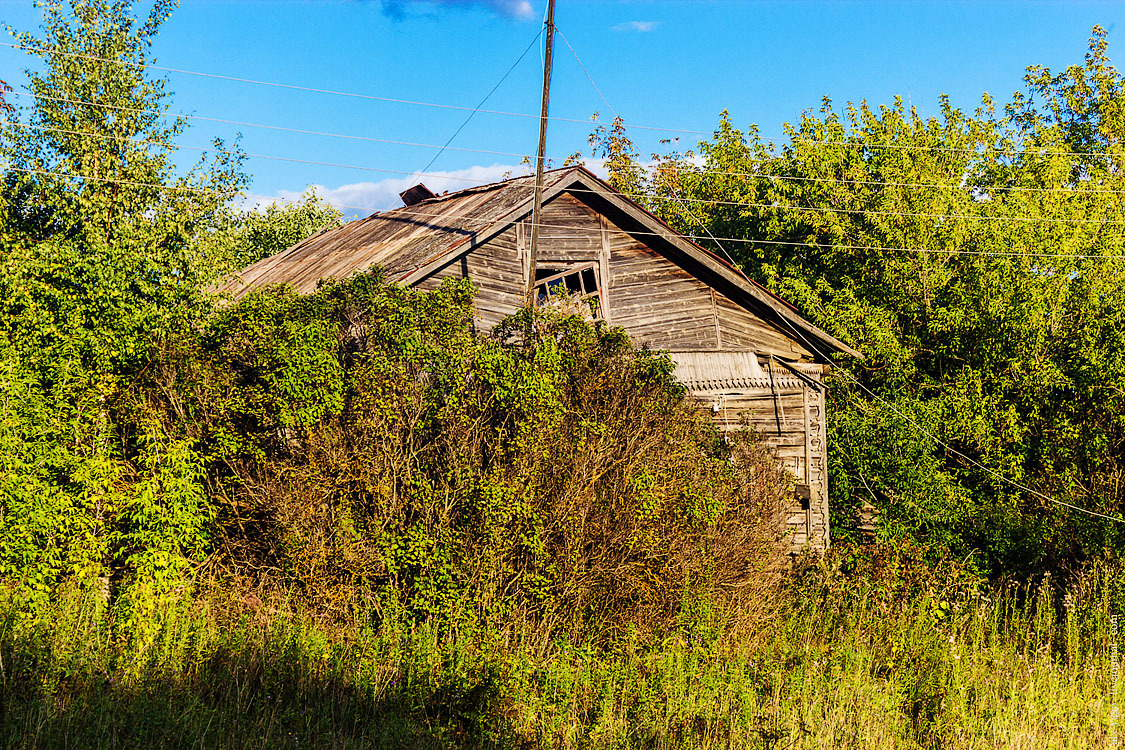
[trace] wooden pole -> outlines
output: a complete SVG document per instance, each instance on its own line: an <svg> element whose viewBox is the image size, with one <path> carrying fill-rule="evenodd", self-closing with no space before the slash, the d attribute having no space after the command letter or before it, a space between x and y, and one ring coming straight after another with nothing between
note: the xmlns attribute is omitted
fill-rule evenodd
<svg viewBox="0 0 1125 750"><path fill-rule="evenodd" d="M536 302L535 283L539 232L541 221L543 181L544 177L546 132L548 121L549 97L552 67L555 0L548 0L542 96L536 175L534 192L526 303L529 308L534 306Z"/></svg>

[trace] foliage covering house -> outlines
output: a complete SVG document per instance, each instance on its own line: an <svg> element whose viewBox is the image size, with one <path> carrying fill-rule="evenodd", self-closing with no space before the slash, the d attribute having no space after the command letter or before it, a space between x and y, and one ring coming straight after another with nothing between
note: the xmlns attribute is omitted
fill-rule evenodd
<svg viewBox="0 0 1125 750"><path fill-rule="evenodd" d="M580 166L547 172L535 275L540 302L570 305L592 317L623 328L636 344L670 352L679 379L711 410L720 429L733 429L745 418L795 478L796 490L778 518L793 549L825 549L829 542L828 485L826 466L825 388L822 382L831 353L859 354L801 317L793 306L741 275L736 269L669 227ZM448 278L469 278L476 286L476 326L486 332L523 304L527 287L534 178L521 177L438 197L420 185L402 194L407 205L324 231L243 269L220 289L236 297L264 285L290 284L300 293L312 292L324 277L344 278L378 264L394 282L430 290Z"/></svg>

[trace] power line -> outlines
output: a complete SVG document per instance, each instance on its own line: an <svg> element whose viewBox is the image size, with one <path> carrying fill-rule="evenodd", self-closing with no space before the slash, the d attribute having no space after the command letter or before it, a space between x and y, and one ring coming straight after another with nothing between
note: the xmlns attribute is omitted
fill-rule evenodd
<svg viewBox="0 0 1125 750"><path fill-rule="evenodd" d="M928 431L915 420L876 394L849 371L836 367L836 371L842 373L864 391L939 445L1003 482L1047 501L1088 515L1122 523L1124 520L1061 501L1006 477L969 456L957 450ZM87 178L80 175L71 175L55 173L45 170L36 170L6 166L7 170L91 179L120 184L212 194L231 197L227 192L184 186L166 186L104 178ZM753 283L722 244L704 227L710 238L720 249L737 272L749 283ZM810 341L807 337L787 320L781 319L814 352L819 355L827 362L831 362L830 358ZM544 227L572 229L588 229L583 227L569 227L557 225L543 224ZM643 232L630 233L672 237L677 235ZM1121 258L1125 256L1074 256L1079 257L1112 257ZM434 218L431 214L414 213L425 217ZM397 216L408 212L396 211ZM492 220L476 219L481 223ZM600 233L601 229L589 228Z"/></svg>
<svg viewBox="0 0 1125 750"><path fill-rule="evenodd" d="M109 139L141 145L152 145L173 150L184 149L202 152L211 152L257 159L273 160L303 164L369 171L381 173L414 176L423 176L482 184L480 179L450 176L437 173L427 173L385 169L357 165L310 160L229 150L215 147L210 148L184 145L165 144L158 141L130 138L28 124L9 121L0 122L41 131Z"/></svg>
<svg viewBox="0 0 1125 750"><path fill-rule="evenodd" d="M928 431L915 420L881 397L862 383L855 375L843 368L833 366L834 371L842 373L871 397L877 400L920 432L948 451L962 458L996 478L1010 485L1047 501L1094 517L1098 517L1124 524L1125 520L1094 511L1056 499L1023 484L1010 479L951 446ZM815 353L831 365L831 359L815 345L784 316L777 316ZM703 222L698 221L738 273L749 283L753 283L732 256L710 232ZM695 217L688 210L689 216Z"/></svg>
<svg viewBox="0 0 1125 750"><path fill-rule="evenodd" d="M684 198L674 194L671 199L680 202L687 214L702 226L706 233L711 236L710 230L687 207L686 202L777 210L793 210L801 212L827 212L874 216L878 215L887 216L916 218L981 220L1028 221L1071 224L1125 224L1125 221L1089 219L1061 219L1046 217L1008 217L968 214L941 214L918 212L886 211L866 209L847 209L827 207L800 206L717 200ZM600 89L581 61L575 49L563 35L564 40L588 79L591 85L616 117L617 112L603 95ZM646 197L668 200L669 196L656 195L647 193L640 193ZM658 166L653 172L659 172Z"/></svg>
<svg viewBox="0 0 1125 750"><path fill-rule="evenodd" d="M274 125L239 121L192 114L177 114L155 110L106 104L58 97L41 94L13 92L14 96L35 98L60 103L82 106L88 106L140 114L150 114L165 118L181 118L219 123L244 127L250 127L317 136L426 148L441 149L439 145L416 142L385 139L373 137L317 131ZM465 148L448 146L446 150L452 150L493 155L522 157L526 154L482 149Z"/></svg>
<svg viewBox="0 0 1125 750"><path fill-rule="evenodd" d="M1013 221L1026 223L1112 225L1125 225L1125 220L1101 219L1077 219L1046 217L1029 217L962 214L949 214L822 207L685 198L645 192L638 195L657 200L675 200L682 204L691 203L764 209L778 211L790 210L806 213L840 213L854 215L887 216L905 218L958 219L976 221ZM74 135L80 135L172 149L187 149L202 152L212 151L233 156L242 155L252 158L401 175L411 175L469 182L482 183L479 179L463 178L431 173L394 170L357 165L233 151L215 147L209 148L181 145L170 145L155 141L41 126L13 121L0 121L18 127ZM582 193L594 192L575 187L572 192Z"/></svg>
<svg viewBox="0 0 1125 750"><path fill-rule="evenodd" d="M683 172L690 176L725 176L759 180L770 180L865 186L965 190L977 190L985 192L1017 192L1071 194L1125 194L1125 189L1079 188L1046 188L992 185L971 186L935 183L906 183L902 182L811 177L750 172L698 169ZM240 121L200 115L179 115L168 112L57 97L41 94L13 92L13 96L28 97L72 105L97 107L112 110L154 115L166 118L182 118L246 127L250 127L309 135L423 148L442 149L441 145L293 128L276 125ZM525 158L526 154L493 150L446 146L446 150ZM663 167L636 165L635 169L648 173L658 174ZM685 199L703 203L701 199ZM732 202L729 205L749 205Z"/></svg>
<svg viewBox="0 0 1125 750"><path fill-rule="evenodd" d="M597 85L582 62L573 46L569 42L561 30L556 25L556 30L573 55L580 68L596 92L615 117L618 117L618 113L613 107Z"/></svg>
<svg viewBox="0 0 1125 750"><path fill-rule="evenodd" d="M1045 187L986 185L974 185L943 183L917 183L870 180L857 180L838 178L827 178L787 175L780 175L757 172L739 172L699 168L683 170L682 174L689 176L729 176L749 179L804 182L867 186L938 189L971 190L986 192L1010 192L1096 194L1125 194L1125 189L1111 189L1076 187ZM650 168L642 166L638 167L646 172L657 173L663 169L658 165Z"/></svg>
<svg viewBox="0 0 1125 750"><path fill-rule="evenodd" d="M36 53L44 53L188 75L323 94L410 105L534 119L538 119L538 115L497 110L476 109L464 106L420 101L325 89L168 67L147 63L139 63L18 43L0 42L0 46ZM765 140L771 142L782 142L788 139L796 143L843 146L852 148L910 150L972 154L982 154L981 148L960 148L889 143L878 143L816 140L793 134L785 138L765 136ZM986 151L1004 154L1045 156L1049 155L1070 156L1092 156L1104 158L1114 158L1111 154L1088 151L1058 151L1032 147L1023 149L989 149L982 147ZM698 135L713 137L716 132L635 124L630 129ZM583 124L588 125L591 120L551 116L550 121Z"/></svg>
<svg viewBox="0 0 1125 750"><path fill-rule="evenodd" d="M911 425L939 445L1003 482L1047 501L1091 516L1103 518L1125 524L1125 519L1110 516L1056 499L1023 484L1015 481L984 465L975 459L957 450L928 431L915 420L881 397L862 383L855 375L843 368L833 366L834 371L842 373L871 397L877 400ZM815 345L784 316L778 316L809 348L826 362L831 363L831 359ZM714 237L703 223L699 222L704 229L731 264L748 283L753 283L722 244Z"/></svg>
<svg viewBox="0 0 1125 750"><path fill-rule="evenodd" d="M539 115L498 110L475 109L471 107L380 96L260 80L160 66L152 64L126 61L27 45L4 42L0 42L0 45L32 52L43 52L77 58L113 63L135 67L236 82L331 95L409 105L480 113L486 114L538 119ZM589 124L589 120L552 116L551 121ZM682 130L676 132L708 134L704 131L694 131ZM668 130L654 127L647 129L658 130ZM640 128L645 126L634 126Z"/></svg>
<svg viewBox="0 0 1125 750"><path fill-rule="evenodd" d="M954 219L1028 222L1043 223L1118 225L1125 222L1120 220L1082 219L1074 219L1043 217L996 216L984 214L979 215L969 214L945 214L916 212L888 211L868 209L852 209L779 204L775 203L771 204L703 199L691 199L671 198L657 194L640 193L645 196L694 202L719 205L780 210L792 210L802 212L818 212L873 215L913 218Z"/></svg>
<svg viewBox="0 0 1125 750"><path fill-rule="evenodd" d="M853 250L872 252L906 252L939 255L957 255L1016 258L1095 259L1125 259L1125 254L1067 253L1033 253L1014 251L985 251L856 245L830 244L742 238L716 237L704 228L708 236L679 234L672 232L650 232L637 230L628 232L633 235L669 238L685 238L695 241L709 239L716 243L724 242L757 245L763 244L807 248ZM5 170L35 174L169 190L180 190L234 197L221 191L118 180L114 178L97 177L71 173L16 167L8 165ZM561 229L591 233L600 233L599 228L560 224L540 223L541 228ZM396 216L416 216L422 218L432 218L433 214L422 212L408 212L400 208L394 210ZM381 210L369 207L334 204L337 208L376 212ZM285 200L267 196L247 196L264 200ZM456 214L442 218L449 219L464 218ZM480 223L492 223L493 219L481 219ZM575 192L587 192L580 189Z"/></svg>
<svg viewBox="0 0 1125 750"><path fill-rule="evenodd" d="M457 136L472 119L473 117L503 83L529 52L543 33L541 28L527 47L474 109L470 112L466 118L434 156L422 171L426 173Z"/></svg>
<svg viewBox="0 0 1125 750"><path fill-rule="evenodd" d="M239 192L231 191L223 191L206 188L200 188L184 185L167 185L95 176L91 176L40 169L17 167L9 165L4 165L2 170L20 172L30 174L53 176L88 181L100 182L137 187L155 188L159 191L172 191L214 195L231 199L238 196Z"/></svg>
<svg viewBox="0 0 1125 750"><path fill-rule="evenodd" d="M951 453L965 460L1000 481L1048 502L1091 516L1125 524L1125 519L1090 510L1052 497L1003 475L953 447L933 434L911 417L864 385L856 376L844 368L833 366L834 371L842 374L871 397L882 404L921 433ZM794 326L784 318L778 315L795 334L799 336L810 349L828 362L832 361Z"/></svg>
<svg viewBox="0 0 1125 750"><path fill-rule="evenodd" d="M9 165L0 165L2 170L88 181L155 189L159 191L180 191L219 196L224 196L230 199L240 197L272 201L292 202L300 199L291 199L280 196L270 196L236 193L212 189L125 180L116 178L86 175L42 169L20 167ZM344 208L359 211L379 212L385 210L371 207L355 206L343 204L330 204L337 208ZM407 215L432 218L433 214L405 212L398 212L398 215ZM468 178L448 178L469 181L473 181ZM453 215L445 218L464 218L461 216ZM399 174L416 174L402 172Z"/></svg>

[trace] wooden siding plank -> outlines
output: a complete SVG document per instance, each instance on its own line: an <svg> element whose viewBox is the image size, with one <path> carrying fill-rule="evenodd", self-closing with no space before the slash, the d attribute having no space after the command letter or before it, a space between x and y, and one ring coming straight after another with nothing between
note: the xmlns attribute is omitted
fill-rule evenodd
<svg viewBox="0 0 1125 750"><path fill-rule="evenodd" d="M723 339L729 349L739 349L763 346L772 352L783 352L811 358L813 353L792 337L782 334L773 327L721 294L716 294L716 308Z"/></svg>
<svg viewBox="0 0 1125 750"><path fill-rule="evenodd" d="M598 258L599 264L598 270L599 276L599 284L602 291L603 307L602 316L608 324L614 324L614 316L612 300L609 293L610 285L609 271L611 254L610 247L610 227L604 215L598 214L600 245Z"/></svg>

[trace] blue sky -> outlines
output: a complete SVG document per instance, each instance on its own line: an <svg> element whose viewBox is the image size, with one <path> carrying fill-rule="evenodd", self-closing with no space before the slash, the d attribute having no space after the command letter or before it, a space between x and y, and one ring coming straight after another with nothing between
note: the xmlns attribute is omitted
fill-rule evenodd
<svg viewBox="0 0 1125 750"><path fill-rule="evenodd" d="M1110 55L1117 53L1117 21L1125 15L1125 4L1102 2L774 2L622 0L557 0L556 23L609 103L602 101L563 40L557 37L551 115L580 121L551 123L547 152L559 162L574 151L585 150L595 111L608 121L613 109L631 124L709 133L725 108L739 128L758 123L765 135L781 135L783 125L829 96L839 104L864 99L877 105L900 95L924 112L936 113L940 94L947 93L956 107L973 109L985 90L1003 101L1021 86L1025 67L1034 64L1057 68L1081 62L1093 24L1110 29ZM398 99L475 107L523 52L541 28L545 4L540 0L184 0L155 41L156 64L173 68ZM247 162L254 196L294 196L314 184L338 204L376 208L397 205L397 192L420 179L436 190L453 189L523 171L519 156L535 153L537 118L478 113L451 144L464 150L444 151L429 171L443 176L411 177L433 159L437 149L259 128L252 124L433 145L444 144L467 116L464 111L308 92L168 72L176 112L246 124L195 120L182 141L181 162L188 164L213 137L240 138L247 153L356 167L317 165L254 157ZM537 43L484 106L489 109L537 115L542 51ZM0 21L20 30L37 29L40 15L29 0L0 0ZM637 129L632 133L643 153L664 149L658 139L680 136L680 148L691 148L701 135ZM21 52L0 47L0 74L19 90L22 69L33 62Z"/></svg>

